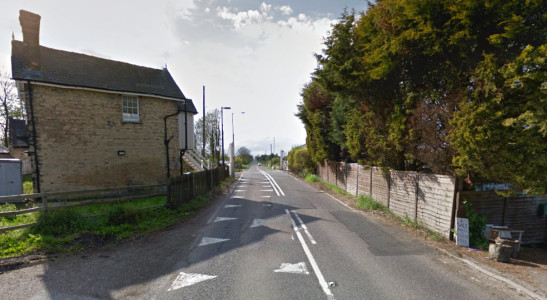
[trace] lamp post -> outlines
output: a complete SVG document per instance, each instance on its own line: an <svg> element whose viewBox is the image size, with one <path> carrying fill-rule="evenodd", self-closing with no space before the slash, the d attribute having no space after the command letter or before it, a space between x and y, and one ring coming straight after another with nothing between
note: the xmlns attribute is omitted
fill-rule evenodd
<svg viewBox="0 0 547 300"><path fill-rule="evenodd" d="M222 144L222 158L221 156L222 161L222 165L225 165L224 152L224 138L223 121L223 111L224 109L228 110L232 108L230 107L221 107L221 126Z"/></svg>
<svg viewBox="0 0 547 300"><path fill-rule="evenodd" d="M273 152L272 150L271 148L271 153L274 154L275 154L275 137L267 137L268 139L271 138L273 139ZM270 147L272 146L270 143Z"/></svg>
<svg viewBox="0 0 547 300"><path fill-rule="evenodd" d="M234 177L235 177L235 140L234 121L234 114L232 111L232 148L230 162L231 176ZM241 112L241 114L245 114L245 112Z"/></svg>

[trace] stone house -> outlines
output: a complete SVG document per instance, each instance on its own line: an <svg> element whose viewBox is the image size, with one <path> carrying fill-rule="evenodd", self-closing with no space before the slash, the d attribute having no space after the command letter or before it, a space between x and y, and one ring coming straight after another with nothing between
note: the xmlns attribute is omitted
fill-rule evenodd
<svg viewBox="0 0 547 300"><path fill-rule="evenodd" d="M21 10L19 19L22 27L23 41L12 40L12 77L16 82L19 95L25 104L30 135L28 152L31 157L35 192L53 192L166 183L170 174L177 174L182 169L179 140L180 115L192 116L197 113L192 101L184 96L167 69L154 69L82 54L48 48L39 44L40 15Z"/></svg>

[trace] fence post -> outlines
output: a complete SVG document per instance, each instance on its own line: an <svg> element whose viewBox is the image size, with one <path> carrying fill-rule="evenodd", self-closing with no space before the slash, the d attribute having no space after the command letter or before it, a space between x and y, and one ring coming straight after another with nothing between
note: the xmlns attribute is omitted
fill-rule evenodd
<svg viewBox="0 0 547 300"><path fill-rule="evenodd" d="M191 173L192 185L192 192L193 198L191 199L195 199L196 198L196 194L195 177L195 173Z"/></svg>
<svg viewBox="0 0 547 300"><path fill-rule="evenodd" d="M348 168L347 161L344 162L345 166L345 191L348 192Z"/></svg>
<svg viewBox="0 0 547 300"><path fill-rule="evenodd" d="M44 214L48 215L48 206L47 197L47 193L43 192L45 193L42 193L42 201L44 209Z"/></svg>
<svg viewBox="0 0 547 300"><path fill-rule="evenodd" d="M455 178L455 182L453 200L451 219L449 234L449 240L452 241L454 240L454 234L452 230L453 229L455 228L455 223L457 211L459 210L460 191L464 190L463 189L463 181L460 176L456 176Z"/></svg>
<svg viewBox="0 0 547 300"><path fill-rule="evenodd" d="M417 222L418 209L419 197L419 173L416 173L415 182L415 212L414 221Z"/></svg>
<svg viewBox="0 0 547 300"><path fill-rule="evenodd" d="M358 164L357 167L356 184L356 197L360 196L359 195L359 170L361 169L361 165Z"/></svg>
<svg viewBox="0 0 547 300"><path fill-rule="evenodd" d="M390 168L389 173L389 175L387 179L387 186L388 190L387 195L387 206L389 209L390 205L390 201L391 187L391 174L392 170Z"/></svg>
<svg viewBox="0 0 547 300"><path fill-rule="evenodd" d="M374 167L370 166L370 179L369 192L372 199L372 180L373 172L373 168Z"/></svg>

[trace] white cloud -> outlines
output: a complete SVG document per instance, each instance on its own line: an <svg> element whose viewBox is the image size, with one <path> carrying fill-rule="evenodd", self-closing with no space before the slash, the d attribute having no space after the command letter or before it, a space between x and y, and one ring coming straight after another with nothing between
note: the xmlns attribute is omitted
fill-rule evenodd
<svg viewBox="0 0 547 300"><path fill-rule="evenodd" d="M293 12L292 8L289 6L286 5L279 7L278 10L281 11L282 15L285 16L291 15Z"/></svg>

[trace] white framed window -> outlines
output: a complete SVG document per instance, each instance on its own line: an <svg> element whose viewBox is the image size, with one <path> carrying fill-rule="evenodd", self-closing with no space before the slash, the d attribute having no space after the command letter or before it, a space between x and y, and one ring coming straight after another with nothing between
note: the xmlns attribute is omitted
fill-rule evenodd
<svg viewBox="0 0 547 300"><path fill-rule="evenodd" d="M122 96L122 111L123 121L134 122L138 122L140 121L139 110L139 104L138 97L134 96Z"/></svg>

